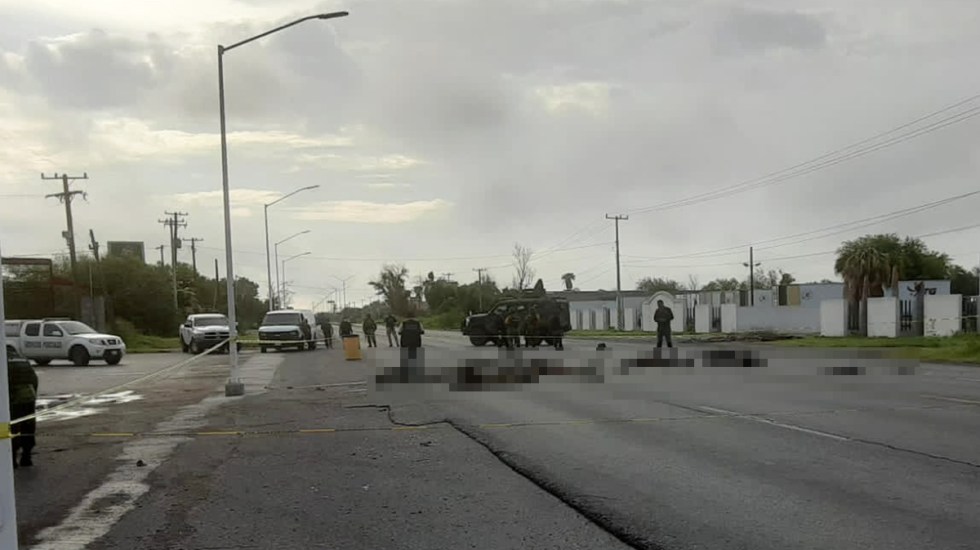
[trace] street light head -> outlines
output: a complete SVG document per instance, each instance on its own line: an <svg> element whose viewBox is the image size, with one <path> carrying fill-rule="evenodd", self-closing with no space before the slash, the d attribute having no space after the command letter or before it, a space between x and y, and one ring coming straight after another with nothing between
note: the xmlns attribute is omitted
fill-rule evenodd
<svg viewBox="0 0 980 550"><path fill-rule="evenodd" d="M300 233L301 234L306 234L310 233L310 230L305 230Z"/></svg>
<svg viewBox="0 0 980 550"><path fill-rule="evenodd" d="M319 188L321 186L318 184L314 185L308 186L302 188L301 190L305 191L306 190L311 190Z"/></svg>
<svg viewBox="0 0 980 550"><path fill-rule="evenodd" d="M314 16L318 19L325 20L335 18L344 17L349 15L349 12L345 11L336 12L321 14Z"/></svg>

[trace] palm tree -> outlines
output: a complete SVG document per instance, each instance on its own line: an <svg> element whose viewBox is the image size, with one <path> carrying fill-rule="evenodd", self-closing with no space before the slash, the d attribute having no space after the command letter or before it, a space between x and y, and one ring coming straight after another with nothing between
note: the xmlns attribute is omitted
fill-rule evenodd
<svg viewBox="0 0 980 550"><path fill-rule="evenodd" d="M573 283L576 277L574 273L569 273L562 274L561 278L565 285L566 291L571 291L573 288Z"/></svg>
<svg viewBox="0 0 980 550"><path fill-rule="evenodd" d="M884 236L869 236L846 242L838 249L834 271L844 279L845 296L851 304L860 303L860 334L866 337L868 320L867 301L869 297L884 296L884 286L890 286L897 295L897 286L901 268L901 259L896 250L891 250L889 239Z"/></svg>

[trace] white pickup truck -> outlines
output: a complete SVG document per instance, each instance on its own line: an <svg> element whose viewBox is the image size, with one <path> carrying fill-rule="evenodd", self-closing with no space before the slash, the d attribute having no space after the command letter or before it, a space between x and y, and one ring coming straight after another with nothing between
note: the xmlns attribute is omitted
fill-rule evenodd
<svg viewBox="0 0 980 550"><path fill-rule="evenodd" d="M197 354L228 339L230 334L228 317L219 313L205 313L203 314L193 314L189 315L179 329L182 352ZM227 343L221 351L226 352L228 348ZM236 348L241 349L240 342Z"/></svg>
<svg viewBox="0 0 980 550"><path fill-rule="evenodd" d="M18 353L40 365L47 365L53 360L69 360L76 366L87 366L92 359L104 360L109 365L119 364L126 352L126 345L119 336L103 334L79 321L46 319L35 320L6 321L4 325L7 341Z"/></svg>

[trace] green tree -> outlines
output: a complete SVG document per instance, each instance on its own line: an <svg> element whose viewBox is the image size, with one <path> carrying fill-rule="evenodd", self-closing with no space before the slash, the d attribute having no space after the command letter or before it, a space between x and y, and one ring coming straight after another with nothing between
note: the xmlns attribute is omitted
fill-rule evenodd
<svg viewBox="0 0 980 550"><path fill-rule="evenodd" d="M702 291L733 291L738 290L742 287L742 283L735 278L723 279L725 278L719 278L708 283L702 287Z"/></svg>
<svg viewBox="0 0 980 550"><path fill-rule="evenodd" d="M411 311L410 297L411 293L406 288L406 282L408 275L408 270L404 266L387 264L383 267L377 280L369 283L376 291L378 295L383 297L386 304L396 316L407 316ZM417 291L421 292L421 285Z"/></svg>
<svg viewBox="0 0 980 550"><path fill-rule="evenodd" d="M656 292L665 291L674 294L684 290L683 285L677 281L670 279L645 277L637 282L637 290L652 294Z"/></svg>

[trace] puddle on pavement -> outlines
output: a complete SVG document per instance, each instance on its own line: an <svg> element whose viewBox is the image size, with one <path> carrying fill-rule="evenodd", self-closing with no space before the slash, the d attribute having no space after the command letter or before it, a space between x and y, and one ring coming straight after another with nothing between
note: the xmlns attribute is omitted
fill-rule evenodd
<svg viewBox="0 0 980 550"><path fill-rule="evenodd" d="M64 394L49 396L41 396L37 399L36 408L38 413L37 422L63 421L81 417L95 415L107 411L107 405L121 404L139 400L143 397L130 390L120 392L104 394L87 398L79 394ZM65 407L52 410L48 410L68 402L78 400L73 404Z"/></svg>

